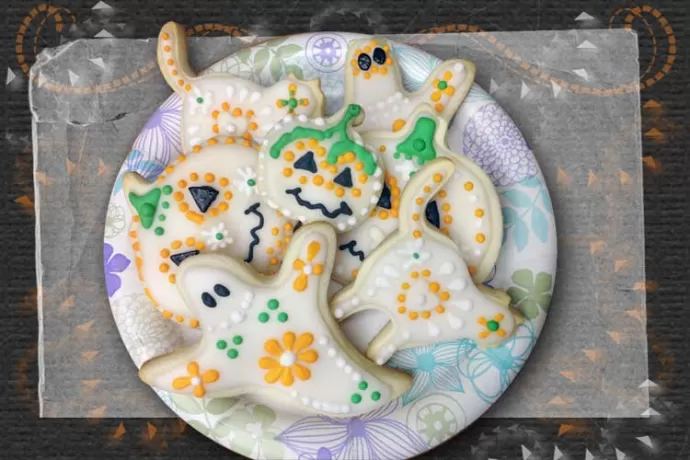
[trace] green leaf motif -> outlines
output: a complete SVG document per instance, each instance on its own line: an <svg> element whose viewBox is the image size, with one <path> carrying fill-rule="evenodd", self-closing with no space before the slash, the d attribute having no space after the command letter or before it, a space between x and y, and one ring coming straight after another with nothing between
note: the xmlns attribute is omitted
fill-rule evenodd
<svg viewBox="0 0 690 460"><path fill-rule="evenodd" d="M541 186L542 184L540 177L538 175L523 180L519 182L521 185L532 188L536 188Z"/></svg>
<svg viewBox="0 0 690 460"><path fill-rule="evenodd" d="M208 437L209 434L211 430L202 422L198 420L190 420L185 422L203 435Z"/></svg>
<svg viewBox="0 0 690 460"><path fill-rule="evenodd" d="M552 202L550 196L546 187L543 187L539 194L544 208L548 213L553 214L553 209Z"/></svg>
<svg viewBox="0 0 690 460"><path fill-rule="evenodd" d="M254 57L254 69L257 75L260 74L263 69L268 61L269 57L269 51L267 48L263 48L258 51Z"/></svg>
<svg viewBox="0 0 690 460"><path fill-rule="evenodd" d="M275 411L266 406L261 405L257 405L254 409L254 419L258 422L264 427L268 427L274 423L276 419Z"/></svg>
<svg viewBox="0 0 690 460"><path fill-rule="evenodd" d="M251 48L245 48L238 51L235 55L235 56L238 60L244 64L248 64L248 60L251 55Z"/></svg>
<svg viewBox="0 0 690 460"><path fill-rule="evenodd" d="M235 427L232 422L231 418L227 417L229 418L224 418L218 421L213 431L213 435L219 438L223 438L227 436L232 432Z"/></svg>
<svg viewBox="0 0 690 460"><path fill-rule="evenodd" d="M510 279L518 286L510 287L507 292L511 299L512 304L516 306L526 318L533 319L539 316L541 310L546 312L549 307L552 297L551 292L553 279L550 274L543 272L538 273L535 278L532 271L527 269L522 269L514 272Z"/></svg>
<svg viewBox="0 0 690 460"><path fill-rule="evenodd" d="M301 67L300 67L296 65L292 64L286 66L286 74L292 74L297 78L301 80L304 80L304 76Z"/></svg>
<svg viewBox="0 0 690 460"><path fill-rule="evenodd" d="M520 252L527 246L529 237L529 229L527 225L523 220L518 218L515 223L513 227L513 238L515 242L518 252Z"/></svg>
<svg viewBox="0 0 690 460"><path fill-rule="evenodd" d="M532 231L541 242L547 242L549 235L549 228L547 219L543 211L538 207L536 206L532 208L531 215L531 219Z"/></svg>
<svg viewBox="0 0 690 460"><path fill-rule="evenodd" d="M511 189L503 192L501 194L510 204L516 207L521 208L527 208L531 207L533 203L529 196L525 193L515 189Z"/></svg>
<svg viewBox="0 0 690 460"><path fill-rule="evenodd" d="M298 45L294 44L290 44L279 47L276 51L276 54L282 58L282 59L286 59L302 51L302 47Z"/></svg>
<svg viewBox="0 0 690 460"><path fill-rule="evenodd" d="M283 71L282 66L282 62L279 57L276 56L271 60L270 67L271 76L274 82L278 82L282 75Z"/></svg>
<svg viewBox="0 0 690 460"><path fill-rule="evenodd" d="M226 412L234 406L238 401L237 399L233 398L213 398L206 406L206 411L212 414L216 415L220 415Z"/></svg>
<svg viewBox="0 0 690 460"><path fill-rule="evenodd" d="M515 284L528 290L532 290L534 285L533 280L533 272L528 269L522 269L514 272L511 278Z"/></svg>
<svg viewBox="0 0 690 460"><path fill-rule="evenodd" d="M273 48L276 47L280 45L286 41L289 37L290 36L281 36L283 37L278 37L267 42L266 42L265 46Z"/></svg>
<svg viewBox="0 0 690 460"><path fill-rule="evenodd" d="M189 395L171 394L171 399L178 410L187 414L194 415L203 413L204 409L201 403L201 400L193 396Z"/></svg>

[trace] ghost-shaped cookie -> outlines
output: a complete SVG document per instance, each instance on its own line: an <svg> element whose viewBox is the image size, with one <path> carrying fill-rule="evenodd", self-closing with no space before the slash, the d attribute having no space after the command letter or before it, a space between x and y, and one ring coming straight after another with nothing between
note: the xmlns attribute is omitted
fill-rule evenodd
<svg viewBox="0 0 690 460"><path fill-rule="evenodd" d="M222 135L262 140L273 124L287 115L305 115L318 118L323 112L324 99L319 80L303 81L291 76L270 87L263 87L245 79L222 73L197 75L189 65L186 38L183 27L170 21L160 31L157 51L159 68L169 85L182 98L182 114L181 129L183 150L190 149L215 136Z"/></svg>
<svg viewBox="0 0 690 460"><path fill-rule="evenodd" d="M364 115L359 105L350 105L338 115L326 120L322 118L309 119L305 116L287 117L281 122L275 124L265 140L259 156L258 185L262 197L268 205L278 210L284 215L304 223L320 221L328 222L341 233L365 220L378 201L382 188L383 173L377 154L365 145L352 126L361 121Z"/></svg>
<svg viewBox="0 0 690 460"><path fill-rule="evenodd" d="M124 192L133 216L129 233L137 267L144 291L165 317L191 327L199 327L199 319L191 315L176 287L178 267L185 259L202 253L213 252L230 256L251 264L264 274L278 271L295 223L264 205L256 191L257 145L245 139L230 137L217 137L187 153L177 157L156 180L150 183L134 172L126 173L123 180Z"/></svg>
<svg viewBox="0 0 690 460"><path fill-rule="evenodd" d="M418 170L434 158L443 157L451 159L456 166L455 173L449 177L444 186L429 204L423 214L426 220L447 235L459 246L461 254L476 282L480 283L486 280L492 272L499 255L503 237L503 220L499 198L489 176L468 157L449 150L446 144L447 123L427 106L421 104L410 116L408 124L398 131L371 131L363 134L364 142L378 153L385 171L384 187L379 201L368 219L359 226L339 236L339 251L337 255L334 276L340 282L347 283L353 279L365 257L383 241L385 237L397 228L401 193Z"/></svg>
<svg viewBox="0 0 690 460"><path fill-rule="evenodd" d="M460 59L446 61L434 69L420 89L409 93L404 88L397 59L392 51L390 43L382 38L374 37L355 40L349 44L345 76L345 104L357 104L362 106L366 114L366 119L357 128L358 132L376 131L399 131L408 122L409 116L418 105L424 104L440 117L447 121L453 116L473 84L476 68L472 62Z"/></svg>
<svg viewBox="0 0 690 460"><path fill-rule="evenodd" d="M286 260L278 274L271 278L261 276L244 264L231 258L206 254L184 261L178 273L178 286L190 310L203 322L201 342L147 362L141 367L140 376L146 383L161 390L201 397L231 397L248 394L273 398L305 410L333 416L356 415L373 410L391 401L409 388L411 377L397 370L377 366L358 353L343 335L329 311L326 298L336 241L333 229L324 222L303 226L295 235L287 251Z"/></svg>
<svg viewBox="0 0 690 460"><path fill-rule="evenodd" d="M501 291L475 286L457 245L423 218L428 205L453 176L456 166L451 159L439 158L428 162L414 174L402 193L399 210L398 229L393 233L365 259L354 282L336 294L331 303L333 315L341 321L362 310L377 309L389 316L390 321L369 345L366 355L380 364L385 363L396 350L445 340L472 339L482 346L496 346L508 338L516 328L516 319L508 308L509 297Z"/></svg>

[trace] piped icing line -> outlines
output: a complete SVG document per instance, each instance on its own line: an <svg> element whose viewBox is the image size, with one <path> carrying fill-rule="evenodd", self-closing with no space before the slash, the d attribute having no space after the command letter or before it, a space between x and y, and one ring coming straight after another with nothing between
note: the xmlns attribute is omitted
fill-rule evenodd
<svg viewBox="0 0 690 460"><path fill-rule="evenodd" d="M336 294L331 302L331 310L339 322L364 309L378 309L387 314L391 321L371 342L366 355L379 364L385 363L396 350L413 346L435 343L443 340L472 339L482 346L497 346L513 333L517 321L508 307L510 301L502 294L485 287L476 287L457 245L424 218L427 206L447 184L455 172L456 162L447 158L438 158L427 162L411 179L403 191L399 211L398 228L364 260L354 282Z"/></svg>
<svg viewBox="0 0 690 460"><path fill-rule="evenodd" d="M378 408L396 398L409 388L412 378L397 370L377 366L359 354L347 340L329 313L326 299L336 242L334 229L325 223L313 223L303 227L290 242L285 261L277 275L269 278L258 274L245 264L232 258L211 254L202 254L185 261L178 274L178 287L190 309L207 327L201 328L203 338L197 343L144 363L139 374L143 381L161 390L201 397L232 397L249 394L281 400L298 408L333 416L362 414Z"/></svg>
<svg viewBox="0 0 690 460"><path fill-rule="evenodd" d="M469 91L473 82L476 70L472 62L460 59L446 61L434 69L420 89L413 92L407 92L404 88L398 63L394 51L385 39L378 37L355 40L348 46L347 64L345 79L345 104L355 103L362 105L368 117L358 128L359 132L374 130L398 131L404 127L409 119L409 114L422 103L445 120L449 120L455 113Z"/></svg>
<svg viewBox="0 0 690 460"><path fill-rule="evenodd" d="M189 65L187 41L183 26L171 22L164 25L159 34L157 50L157 59L160 70L169 85L182 99L182 129L183 147L188 148L202 143L212 136L223 134L248 138L261 138L275 123L287 114L317 116L323 115L324 98L318 80L303 81L290 74L283 80L270 87L263 87L250 81L226 74L218 73L197 75Z"/></svg>

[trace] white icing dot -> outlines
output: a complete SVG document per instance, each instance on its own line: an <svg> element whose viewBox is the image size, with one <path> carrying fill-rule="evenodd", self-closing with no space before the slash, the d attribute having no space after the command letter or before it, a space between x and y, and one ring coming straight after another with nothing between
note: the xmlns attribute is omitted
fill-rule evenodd
<svg viewBox="0 0 690 460"><path fill-rule="evenodd" d="M340 221L337 225L337 228L342 231L346 229L347 228L345 223L341 222Z"/></svg>
<svg viewBox="0 0 690 460"><path fill-rule="evenodd" d="M254 294L251 292L246 292L244 296L246 301L252 301L254 298Z"/></svg>
<svg viewBox="0 0 690 460"><path fill-rule="evenodd" d="M363 143L361 139L355 139L355 144L360 145L358 146L363 146Z"/></svg>
<svg viewBox="0 0 690 460"><path fill-rule="evenodd" d="M298 396L298 392L294 390L293 389L290 393L290 396L293 398L297 398Z"/></svg>
<svg viewBox="0 0 690 460"><path fill-rule="evenodd" d="M323 336L318 339L318 343L321 345L327 345L329 341L327 337Z"/></svg>
<svg viewBox="0 0 690 460"><path fill-rule="evenodd" d="M238 324L244 321L246 317L246 314L242 311L233 311L231 314L231 321L236 324Z"/></svg>
<svg viewBox="0 0 690 460"><path fill-rule="evenodd" d="M455 302L450 303L448 303L466 312L468 312L472 310L473 306L471 301L469 300L463 300Z"/></svg>
<svg viewBox="0 0 690 460"><path fill-rule="evenodd" d="M404 98L402 102L406 105L410 103L410 99L406 97L407 98Z"/></svg>
<svg viewBox="0 0 690 460"><path fill-rule="evenodd" d="M343 317L344 313L342 309L338 308L337 307L334 311L334 316L338 319Z"/></svg>
<svg viewBox="0 0 690 460"><path fill-rule="evenodd" d="M283 127L280 123L276 123L273 125L273 129L277 131L281 130ZM270 127L267 127L267 129L270 129Z"/></svg>
<svg viewBox="0 0 690 460"><path fill-rule="evenodd" d="M344 359L342 358L338 358L336 361L336 366L340 368L344 367L346 363Z"/></svg>
<svg viewBox="0 0 690 460"><path fill-rule="evenodd" d="M303 223L307 222L306 221L306 217L304 216L298 216L298 220Z"/></svg>
<svg viewBox="0 0 690 460"><path fill-rule="evenodd" d="M379 167L378 166L374 173L374 177L380 177L382 174L382 169Z"/></svg>
<svg viewBox="0 0 690 460"><path fill-rule="evenodd" d="M344 372L348 375L352 373L353 369L350 365L346 365L344 368Z"/></svg>
<svg viewBox="0 0 690 460"><path fill-rule="evenodd" d="M448 288L451 290L456 291L461 291L465 289L466 285L466 281L463 279L458 278L452 281L448 284Z"/></svg>
<svg viewBox="0 0 690 460"><path fill-rule="evenodd" d="M356 296L351 299L351 304L354 306L358 306L360 303L360 299Z"/></svg>
<svg viewBox="0 0 690 460"><path fill-rule="evenodd" d="M227 322L224 321L220 323L219 326L222 329L228 329L229 326Z"/></svg>
<svg viewBox="0 0 690 460"><path fill-rule="evenodd" d="M428 332L431 337L437 337L440 333L441 332L438 326L431 322L428 322Z"/></svg>
<svg viewBox="0 0 690 460"><path fill-rule="evenodd" d="M376 363L379 365L384 365L386 361L385 360L384 358L380 357L376 359Z"/></svg>
<svg viewBox="0 0 690 460"><path fill-rule="evenodd" d="M290 210L288 209L283 209L281 210L282 214L286 217L288 217L292 214ZM277 206L276 207L277 209Z"/></svg>
<svg viewBox="0 0 690 460"><path fill-rule="evenodd" d="M481 249L478 248L474 250L474 255L477 257L481 256Z"/></svg>
<svg viewBox="0 0 690 460"><path fill-rule="evenodd" d="M373 196L370 198L370 202L373 204L377 204L379 200L379 197Z"/></svg>
<svg viewBox="0 0 690 460"><path fill-rule="evenodd" d="M312 121L318 126L322 126L325 125L325 121L324 118L320 117L317 118Z"/></svg>
<svg viewBox="0 0 690 460"><path fill-rule="evenodd" d="M396 348L395 345L391 344L390 343L387 347L387 351L390 353L391 353L395 352Z"/></svg>
<svg viewBox="0 0 690 460"><path fill-rule="evenodd" d="M293 117L290 115L288 115L284 117L283 120L284 123L292 123L293 121Z"/></svg>
<svg viewBox="0 0 690 460"><path fill-rule="evenodd" d="M448 275L453 273L455 267L454 266L451 261L445 261L441 266L438 272L442 275Z"/></svg>
<svg viewBox="0 0 690 460"><path fill-rule="evenodd" d="M385 106L384 102L382 101L380 101L376 103L376 107L379 109L383 109Z"/></svg>
<svg viewBox="0 0 690 460"><path fill-rule="evenodd" d="M253 92L250 97L250 102L254 103L258 101L261 97L261 93L257 92Z"/></svg>
<svg viewBox="0 0 690 460"><path fill-rule="evenodd" d="M403 98L403 94L400 92L396 92L394 96L395 100L401 100Z"/></svg>
<svg viewBox="0 0 690 460"><path fill-rule="evenodd" d="M315 401L312 402L312 407L317 410L319 410L321 408L321 404L320 402L315 400Z"/></svg>
<svg viewBox="0 0 690 460"><path fill-rule="evenodd" d="M333 348L329 348L327 352L328 356L331 357L335 357L337 353L335 349Z"/></svg>
<svg viewBox="0 0 690 460"><path fill-rule="evenodd" d="M305 264L302 270L305 275L311 275L313 271L312 265L310 264Z"/></svg>
<svg viewBox="0 0 690 460"><path fill-rule="evenodd" d="M309 405L311 401L310 398L305 396L301 398L301 401L303 405Z"/></svg>
<svg viewBox="0 0 690 460"><path fill-rule="evenodd" d="M215 328L212 326L208 326L207 329L208 332L210 333L214 332Z"/></svg>
<svg viewBox="0 0 690 460"><path fill-rule="evenodd" d="M330 404L329 404L325 402L323 404L322 402L321 410L328 412L330 412L331 411Z"/></svg>
<svg viewBox="0 0 690 460"><path fill-rule="evenodd" d="M365 216L369 214L370 210L368 208L364 208L360 210L360 215Z"/></svg>
<svg viewBox="0 0 690 460"><path fill-rule="evenodd" d="M353 373L351 377L353 381L354 381L358 382L362 380L361 374L360 374L356 372L354 373Z"/></svg>
<svg viewBox="0 0 690 460"><path fill-rule="evenodd" d="M265 139L262 144L265 146L268 146L269 144L269 143L268 139ZM261 158L263 158L263 154L261 154Z"/></svg>
<svg viewBox="0 0 690 460"><path fill-rule="evenodd" d="M353 226L357 223L356 218L351 216L351 217L348 218L347 223L348 225Z"/></svg>
<svg viewBox="0 0 690 460"><path fill-rule="evenodd" d="M469 200L470 202L475 203L477 202L478 198L475 194L471 194L473 195L470 195Z"/></svg>
<svg viewBox="0 0 690 460"><path fill-rule="evenodd" d="M374 191L378 191L382 189L382 187L381 183L377 182L373 184L373 189Z"/></svg>
<svg viewBox="0 0 690 460"><path fill-rule="evenodd" d="M194 386L198 386L201 382L200 378L198 377L193 377L191 380L192 385Z"/></svg>
<svg viewBox="0 0 690 460"><path fill-rule="evenodd" d="M288 367L294 365L296 361L296 356L293 352L286 351L281 354L279 361L280 361L280 365L284 367Z"/></svg>
<svg viewBox="0 0 690 460"><path fill-rule="evenodd" d="M404 331L402 334L403 338L406 340L410 339L411 335L409 331Z"/></svg>
<svg viewBox="0 0 690 460"><path fill-rule="evenodd" d="M233 134L231 133L235 133L237 131L237 127L233 124L228 124L226 127L227 132Z"/></svg>
<svg viewBox="0 0 690 460"><path fill-rule="evenodd" d="M464 323L460 318L458 318L451 313L449 312L447 316L448 322L451 328L456 330L459 329L463 327Z"/></svg>
<svg viewBox="0 0 690 460"><path fill-rule="evenodd" d="M458 62L457 64L456 62L453 68L456 72L463 72L465 68L464 64L462 62Z"/></svg>
<svg viewBox="0 0 690 460"><path fill-rule="evenodd" d="M475 223L475 227L477 228L481 228L483 223L483 220L481 219L476 219Z"/></svg>
<svg viewBox="0 0 690 460"><path fill-rule="evenodd" d="M352 408L348 405L345 405L341 406L341 412L344 413L349 413L351 409Z"/></svg>
<svg viewBox="0 0 690 460"><path fill-rule="evenodd" d="M370 297L374 297L375 295L375 290L373 289L369 289L367 292L368 296Z"/></svg>

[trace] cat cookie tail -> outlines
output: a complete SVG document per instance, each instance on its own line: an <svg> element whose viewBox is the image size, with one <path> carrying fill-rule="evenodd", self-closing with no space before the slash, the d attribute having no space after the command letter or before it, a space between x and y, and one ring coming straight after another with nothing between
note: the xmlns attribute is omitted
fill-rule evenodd
<svg viewBox="0 0 690 460"><path fill-rule="evenodd" d="M157 53L157 59L160 70L167 82L176 93L184 94L192 90L192 82L197 75L189 65L187 46L187 42L184 28L178 24L173 22L169 22L164 25L159 34Z"/></svg>
<svg viewBox="0 0 690 460"><path fill-rule="evenodd" d="M445 62L435 69L429 77L423 87L424 98L434 109L437 114L448 120L454 115L470 90L473 84L476 73L476 66L471 61L460 59L453 59Z"/></svg>

